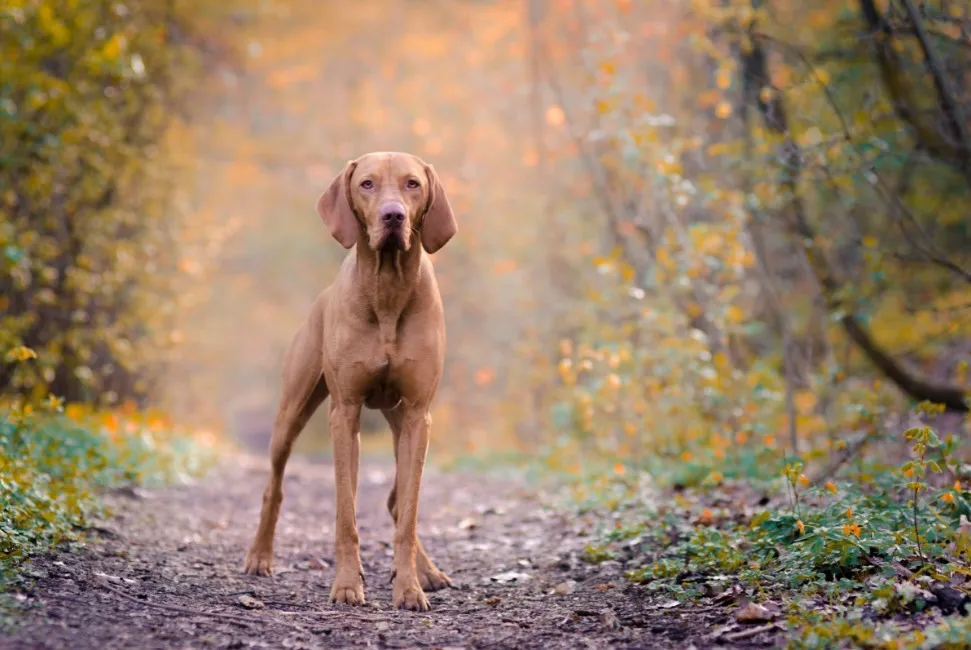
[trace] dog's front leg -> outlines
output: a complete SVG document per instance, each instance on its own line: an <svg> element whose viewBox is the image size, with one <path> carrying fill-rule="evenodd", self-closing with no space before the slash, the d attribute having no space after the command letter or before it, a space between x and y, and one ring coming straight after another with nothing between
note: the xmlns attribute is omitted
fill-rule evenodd
<svg viewBox="0 0 971 650"><path fill-rule="evenodd" d="M333 447L337 509L336 522L335 556L336 574L330 597L332 602L360 605L365 603L363 574L360 556L359 536L356 521L356 498L360 456L359 428L361 405L334 402L330 415L330 427Z"/></svg>
<svg viewBox="0 0 971 650"><path fill-rule="evenodd" d="M395 607L416 611L427 611L430 607L420 583L416 565L418 547L417 522L419 491L429 440L431 417L426 408L404 407L401 434L398 444L396 467L397 516L394 543L394 572L393 603Z"/></svg>

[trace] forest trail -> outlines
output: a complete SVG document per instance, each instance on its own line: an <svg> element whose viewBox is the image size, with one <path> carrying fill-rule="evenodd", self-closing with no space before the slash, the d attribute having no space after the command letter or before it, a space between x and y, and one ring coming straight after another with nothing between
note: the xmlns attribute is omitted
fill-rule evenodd
<svg viewBox="0 0 971 650"><path fill-rule="evenodd" d="M713 640L713 630L732 620L729 609L663 605L624 579L620 561L591 565L580 559L593 520L544 506L543 497L523 481L471 472L443 473L428 469L422 488L420 531L431 556L453 578L454 588L428 594L432 611L420 614L398 611L391 607L391 521L383 507L394 469L387 461L365 461L361 473L359 515L367 604L359 608L330 605L334 508L332 466L296 458L288 469L272 579L240 575L243 557L256 523L266 473L265 460L242 455L222 464L200 482L150 491L120 491L107 496L113 515L93 526L91 541L82 548L63 548L33 562L28 573L35 578L20 598L26 610L11 636L0 640L2 648L145 648L671 648L746 647ZM771 631L738 641L756 647L772 646L779 638Z"/></svg>

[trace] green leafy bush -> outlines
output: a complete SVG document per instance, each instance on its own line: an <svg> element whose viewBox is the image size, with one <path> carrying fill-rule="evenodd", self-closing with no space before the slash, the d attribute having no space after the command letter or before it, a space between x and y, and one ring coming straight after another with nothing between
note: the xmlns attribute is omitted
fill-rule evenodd
<svg viewBox="0 0 971 650"><path fill-rule="evenodd" d="M159 0L128 1L14 0L0 6L0 194L0 366L0 391L43 399L50 391L70 401L116 403L148 393L152 356L167 341L179 293L177 281L187 275L180 266L190 243L178 210L172 210L173 178L167 140L186 102L186 92L198 75L201 55L211 44L198 23L214 3ZM18 365L5 354L21 344L36 350L37 363Z"/></svg>
<svg viewBox="0 0 971 650"><path fill-rule="evenodd" d="M213 439L172 429L164 420L154 416L93 413L77 407L69 407L67 415L60 412L55 400L48 411L36 411L30 407L11 406L0 412L0 569L9 569L30 554L46 549L63 540L72 538L85 526L88 516L99 508L97 489L111 486L156 484L185 475L200 473L213 458Z"/></svg>

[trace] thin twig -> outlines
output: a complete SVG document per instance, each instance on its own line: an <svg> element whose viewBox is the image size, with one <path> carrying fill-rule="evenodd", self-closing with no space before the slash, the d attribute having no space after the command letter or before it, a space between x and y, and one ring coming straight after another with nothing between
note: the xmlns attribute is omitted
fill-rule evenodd
<svg viewBox="0 0 971 650"><path fill-rule="evenodd" d="M729 642L741 641L778 628L778 624L774 622L768 624L737 632L721 636L720 639Z"/></svg>
<svg viewBox="0 0 971 650"><path fill-rule="evenodd" d="M913 0L902 0L916 31L917 37L920 43L928 70L932 76L944 112L950 129L962 150L965 166L969 165L969 151L971 151L971 140L962 110L947 76L944 67L930 41Z"/></svg>
<svg viewBox="0 0 971 650"><path fill-rule="evenodd" d="M875 170L871 170L876 181L875 186L880 196L891 208L890 216L896 216L894 207L898 210L901 217L909 222L927 243L929 249L919 245L908 236L908 239L914 247L930 261L956 274L966 281L971 282L971 272L951 260L939 250L933 240L911 211L905 204L899 193L891 191L880 176ZM840 124L843 139L862 162L866 160L864 153L855 143L848 122L836 101L835 96L829 85L819 75L814 65L799 48L783 40L762 32L755 31L758 37L777 44L797 57L808 70L817 84L821 88L832 111Z"/></svg>
<svg viewBox="0 0 971 650"><path fill-rule="evenodd" d="M96 580L108 591L125 600L139 605L161 610L193 616L200 616L229 621L240 625L249 626L259 623L266 623L266 620L256 620L230 614L203 611L190 608L163 604L139 599L113 586L104 579ZM303 628L278 621L272 622L303 632L308 631ZM302 614L299 612L273 612L277 614Z"/></svg>
<svg viewBox="0 0 971 650"><path fill-rule="evenodd" d="M920 558L922 567L925 567L925 561L921 546L918 519L918 489L915 488L914 493L915 497L914 498L913 516L915 535L915 539L917 546L919 559Z"/></svg>
<svg viewBox="0 0 971 650"><path fill-rule="evenodd" d="M874 437L873 428L872 430L851 446L845 449L843 454L832 464L818 475L811 479L812 483L817 483L830 480L839 470L843 465L857 456L857 455Z"/></svg>

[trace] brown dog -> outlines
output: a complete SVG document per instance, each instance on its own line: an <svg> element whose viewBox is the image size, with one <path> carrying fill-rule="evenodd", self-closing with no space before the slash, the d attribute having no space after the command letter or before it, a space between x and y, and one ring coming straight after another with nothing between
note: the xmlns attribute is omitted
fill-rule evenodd
<svg viewBox="0 0 971 650"><path fill-rule="evenodd" d="M270 445L271 475L264 493L259 526L245 563L245 573L268 576L272 571L273 538L282 498L282 478L292 445L314 411L330 395L330 427L333 445L337 504L335 553L336 575L330 597L332 602L360 605L366 602L356 519L356 498L360 457L359 422L362 405L382 411L393 432L397 473L386 505L395 523L393 570L393 602L396 607L419 611L430 609L424 591L449 587L451 580L432 563L417 537L417 515L420 483L429 440L430 405L442 375L445 344L445 330L441 298L429 256L447 243L458 230L448 199L433 168L415 156L401 153L371 153L349 163L317 202L317 210L333 237L350 251L334 283L319 296L285 356L281 398Z"/></svg>

